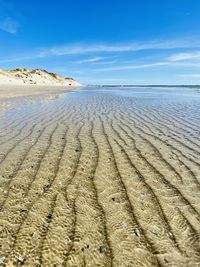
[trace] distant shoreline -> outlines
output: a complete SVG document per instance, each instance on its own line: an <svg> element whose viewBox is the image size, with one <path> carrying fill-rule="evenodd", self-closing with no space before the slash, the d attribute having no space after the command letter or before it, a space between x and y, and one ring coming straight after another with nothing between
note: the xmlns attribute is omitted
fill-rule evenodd
<svg viewBox="0 0 200 267"><path fill-rule="evenodd" d="M102 87L143 87L141 88L148 87L161 87L164 88L162 87L170 88L177 87L184 88L182 87L187 88L200 88L200 85L130 85L132 84L128 85L109 85L104 84L100 85L88 85L89 87L93 86Z"/></svg>

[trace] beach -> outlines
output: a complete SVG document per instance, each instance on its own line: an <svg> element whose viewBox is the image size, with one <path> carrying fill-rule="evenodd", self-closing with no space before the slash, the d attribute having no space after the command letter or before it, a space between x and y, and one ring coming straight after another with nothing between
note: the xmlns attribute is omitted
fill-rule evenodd
<svg viewBox="0 0 200 267"><path fill-rule="evenodd" d="M33 85L0 85L0 100L14 98L22 96L29 96L45 94L60 93L64 93L67 91L73 90L73 89L77 87L56 86L49 86L41 85L43 86Z"/></svg>
<svg viewBox="0 0 200 267"><path fill-rule="evenodd" d="M49 267L58 266L125 267L176 266L199 267L200 201L200 89L190 88L175 88L99 87L84 87L70 91L63 87L36 87L32 90L27 90L27 87L14 87L0 91L0 101L0 266L44 266Z"/></svg>

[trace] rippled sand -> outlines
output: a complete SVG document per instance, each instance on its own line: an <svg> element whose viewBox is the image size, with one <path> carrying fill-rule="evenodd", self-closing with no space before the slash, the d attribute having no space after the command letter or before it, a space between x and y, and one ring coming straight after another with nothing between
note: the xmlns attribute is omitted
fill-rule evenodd
<svg viewBox="0 0 200 267"><path fill-rule="evenodd" d="M77 266L135 267L150 266L199 266L200 196L200 98L199 92L177 89L116 89L84 88L49 100L44 97L23 97L12 100L2 100L0 111L0 266Z"/></svg>

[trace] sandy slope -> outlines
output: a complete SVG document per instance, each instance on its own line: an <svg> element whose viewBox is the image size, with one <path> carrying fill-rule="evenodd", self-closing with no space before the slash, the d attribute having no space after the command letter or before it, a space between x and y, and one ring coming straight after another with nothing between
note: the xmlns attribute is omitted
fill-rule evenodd
<svg viewBox="0 0 200 267"><path fill-rule="evenodd" d="M64 78L56 74L48 72L44 70L34 69L36 70L22 69L18 69L9 71L0 70L0 99L10 98L15 97L33 95L37 94L58 93L65 92L71 90L72 88L76 88L82 86L78 82L71 78Z"/></svg>
<svg viewBox="0 0 200 267"><path fill-rule="evenodd" d="M15 85L24 85L22 84L29 85L38 85L57 86L79 86L81 85L72 78L64 78L57 74L48 72L44 70L36 69L31 70L33 69L17 68L19 69L5 71L7 70L0 70L0 85L10 85L8 84Z"/></svg>

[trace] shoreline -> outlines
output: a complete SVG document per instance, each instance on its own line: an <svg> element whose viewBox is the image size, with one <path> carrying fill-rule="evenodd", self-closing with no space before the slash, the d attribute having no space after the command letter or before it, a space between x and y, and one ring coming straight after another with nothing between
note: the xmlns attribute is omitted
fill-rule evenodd
<svg viewBox="0 0 200 267"><path fill-rule="evenodd" d="M4 85L0 84L0 100L5 100L13 98L27 96L31 96L43 94L52 93L63 93L74 90L80 87L81 86L69 86L49 85Z"/></svg>

